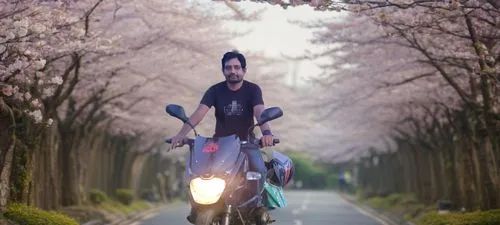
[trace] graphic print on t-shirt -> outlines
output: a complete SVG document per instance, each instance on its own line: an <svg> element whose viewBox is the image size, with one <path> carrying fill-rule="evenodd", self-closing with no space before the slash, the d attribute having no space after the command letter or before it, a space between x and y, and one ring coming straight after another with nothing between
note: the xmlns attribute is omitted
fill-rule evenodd
<svg viewBox="0 0 500 225"><path fill-rule="evenodd" d="M233 100L232 102L224 107L224 112L226 116L239 116L242 114L243 110L243 106L236 101L238 100Z"/></svg>

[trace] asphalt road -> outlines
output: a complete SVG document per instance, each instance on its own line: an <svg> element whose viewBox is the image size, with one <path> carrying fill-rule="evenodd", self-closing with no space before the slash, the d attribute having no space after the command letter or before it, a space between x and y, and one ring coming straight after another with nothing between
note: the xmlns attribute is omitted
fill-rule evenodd
<svg viewBox="0 0 500 225"><path fill-rule="evenodd" d="M332 192L324 191L288 191L284 193L288 203L287 208L275 210L271 212L272 217L277 221L271 225L362 225L380 225L378 222L361 212L354 206L345 201L338 195ZM150 218L134 224L135 225L187 225L191 224L185 218L189 211L188 205L178 205L163 210L159 213Z"/></svg>

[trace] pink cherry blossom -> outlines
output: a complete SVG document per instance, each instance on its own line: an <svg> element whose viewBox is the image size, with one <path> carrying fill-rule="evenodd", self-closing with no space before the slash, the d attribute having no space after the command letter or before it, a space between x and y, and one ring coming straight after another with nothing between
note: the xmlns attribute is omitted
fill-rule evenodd
<svg viewBox="0 0 500 225"><path fill-rule="evenodd" d="M31 95L29 92L26 92L24 96L25 100L27 100L27 101L31 99L32 96Z"/></svg>
<svg viewBox="0 0 500 225"><path fill-rule="evenodd" d="M53 77L51 80L52 83L55 84L59 85L63 83L63 79L59 76L55 76L57 77Z"/></svg>
<svg viewBox="0 0 500 225"><path fill-rule="evenodd" d="M11 85L7 85L3 87L2 86L2 91L3 95L8 96L12 96L14 92L14 90Z"/></svg>
<svg viewBox="0 0 500 225"><path fill-rule="evenodd" d="M37 99L33 99L35 100L31 101L31 106L35 108L40 108L41 106L41 104L39 100Z"/></svg>

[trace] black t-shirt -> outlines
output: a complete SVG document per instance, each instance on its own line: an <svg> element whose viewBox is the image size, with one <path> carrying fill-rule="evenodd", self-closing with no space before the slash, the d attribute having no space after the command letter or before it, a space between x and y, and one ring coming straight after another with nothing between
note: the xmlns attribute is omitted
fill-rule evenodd
<svg viewBox="0 0 500 225"><path fill-rule="evenodd" d="M208 106L209 108L215 106L216 127L214 137L222 137L235 134L242 140L246 140L248 136L248 128L254 124L254 113L253 106L260 104L264 104L260 87L256 84L244 80L242 86L239 90L233 91L228 88L225 81L216 84L210 87L205 93L200 103Z"/></svg>

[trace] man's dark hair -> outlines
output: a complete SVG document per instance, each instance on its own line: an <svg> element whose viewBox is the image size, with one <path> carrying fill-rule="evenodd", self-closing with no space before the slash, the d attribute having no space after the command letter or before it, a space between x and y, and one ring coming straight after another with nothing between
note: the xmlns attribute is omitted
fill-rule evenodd
<svg viewBox="0 0 500 225"><path fill-rule="evenodd" d="M223 56L221 60L222 68L223 69L226 62L234 58L237 58L239 61L243 69L246 69L246 60L243 54L240 53L236 50L232 50L234 51L226 52Z"/></svg>

